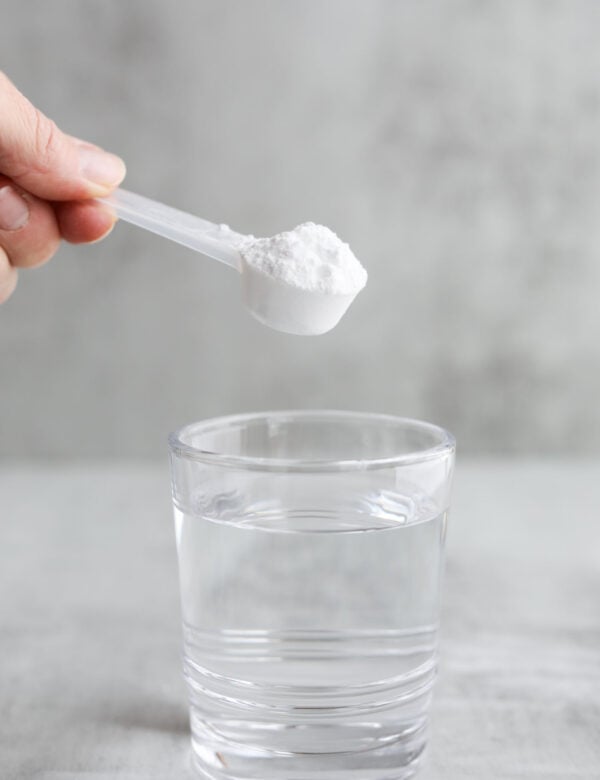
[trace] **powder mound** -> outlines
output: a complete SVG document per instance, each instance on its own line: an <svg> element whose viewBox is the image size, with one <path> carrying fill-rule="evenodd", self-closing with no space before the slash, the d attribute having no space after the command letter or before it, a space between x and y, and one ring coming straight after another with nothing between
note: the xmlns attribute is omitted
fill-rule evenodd
<svg viewBox="0 0 600 780"><path fill-rule="evenodd" d="M354 295L366 285L367 273L347 244L341 241L333 231L326 227L308 221L290 231L286 231L269 238L252 239L239 248L246 263L253 269L291 286L304 290L329 294Z"/></svg>

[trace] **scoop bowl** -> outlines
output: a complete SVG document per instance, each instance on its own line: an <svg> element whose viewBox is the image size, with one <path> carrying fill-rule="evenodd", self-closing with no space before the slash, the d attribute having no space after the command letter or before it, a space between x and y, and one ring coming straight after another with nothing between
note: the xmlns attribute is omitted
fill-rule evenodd
<svg viewBox="0 0 600 780"><path fill-rule="evenodd" d="M254 318L265 325L288 334L301 335L321 335L331 330L336 326L351 304L357 293L349 294L327 294L316 291L307 290L292 286L265 274L248 264L242 257L241 268L242 293L245 305Z"/></svg>

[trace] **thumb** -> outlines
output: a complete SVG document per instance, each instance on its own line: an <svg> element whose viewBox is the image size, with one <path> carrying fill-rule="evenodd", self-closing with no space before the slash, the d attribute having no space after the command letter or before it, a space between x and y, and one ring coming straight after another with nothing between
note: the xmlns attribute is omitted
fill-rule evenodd
<svg viewBox="0 0 600 780"><path fill-rule="evenodd" d="M0 173L9 177L24 189L41 198L48 200L73 200L103 196L109 193L125 177L125 165L121 159L90 144L83 143L64 134L55 124L32 105L16 88L4 74L0 72Z"/></svg>

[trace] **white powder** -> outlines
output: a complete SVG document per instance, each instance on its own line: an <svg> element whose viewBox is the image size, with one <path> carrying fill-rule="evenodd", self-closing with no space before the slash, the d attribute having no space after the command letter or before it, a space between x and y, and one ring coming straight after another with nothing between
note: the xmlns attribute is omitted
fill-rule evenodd
<svg viewBox="0 0 600 780"><path fill-rule="evenodd" d="M366 285L367 273L347 244L342 242L330 228L307 221L294 229L268 238L251 238L240 247L240 252L245 262L250 268L275 280L296 289L328 295L355 295Z"/></svg>

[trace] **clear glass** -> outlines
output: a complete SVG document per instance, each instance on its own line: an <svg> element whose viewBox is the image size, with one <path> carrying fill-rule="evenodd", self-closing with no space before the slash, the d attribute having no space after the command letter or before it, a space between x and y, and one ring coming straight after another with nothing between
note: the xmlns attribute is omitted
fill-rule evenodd
<svg viewBox="0 0 600 780"><path fill-rule="evenodd" d="M220 780L388 780L412 776L426 743L427 718L436 666L439 598L446 519L454 457L454 440L446 431L427 423L381 415L325 411L321 412L276 412L222 418L189 425L170 437L174 510L179 563L184 640L184 669L189 691L194 763L203 776Z"/></svg>

